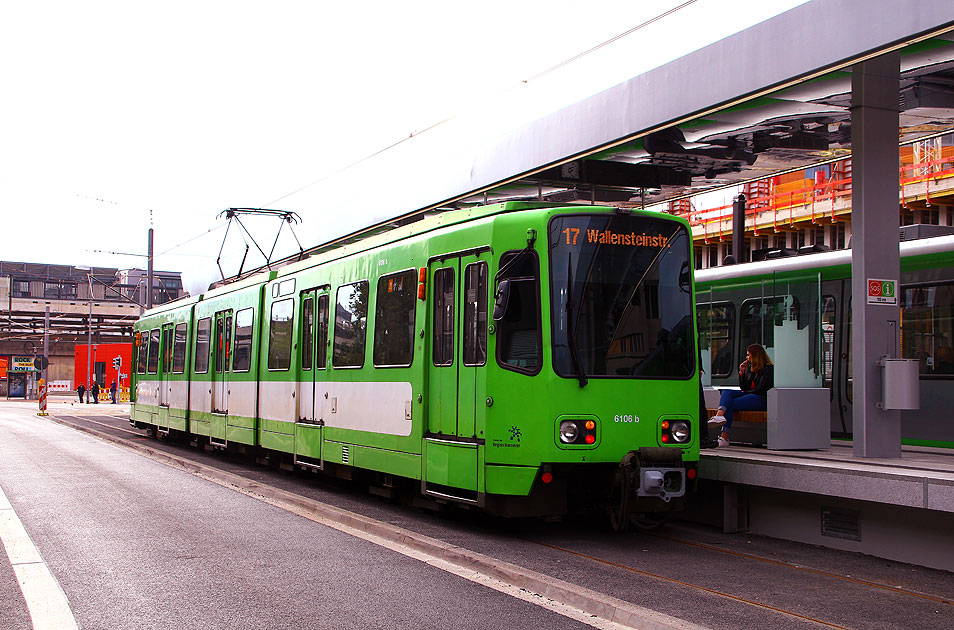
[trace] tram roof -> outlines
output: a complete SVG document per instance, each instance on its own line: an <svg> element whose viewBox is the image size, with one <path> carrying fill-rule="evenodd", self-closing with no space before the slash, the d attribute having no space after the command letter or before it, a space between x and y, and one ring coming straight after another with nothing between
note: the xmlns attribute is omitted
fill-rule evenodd
<svg viewBox="0 0 954 630"><path fill-rule="evenodd" d="M814 0L555 112L496 136L474 138L473 130L451 123L439 125L289 199L290 204L303 212L321 206L326 186L355 191L373 182L376 189L389 191L375 199L375 215L390 218L305 251L313 252L347 244L421 219L435 212L510 199L528 199L635 206L653 204L847 157L851 150L851 65L892 50L901 50L900 115L902 143L954 131L954 4L947 0L922 0L916 3L861 0ZM366 197L356 197L352 203L366 205ZM296 255L277 264L295 261Z"/></svg>
<svg viewBox="0 0 954 630"><path fill-rule="evenodd" d="M843 268L848 276L852 262L852 249L843 249L834 251L814 253L732 265L724 265L695 271L694 278L697 285L709 285L718 286L747 284L775 278L787 278L800 275L806 272L812 273L839 267ZM901 241L899 245L902 260L915 257L944 256L949 261L954 254L954 235L945 235L909 241Z"/></svg>

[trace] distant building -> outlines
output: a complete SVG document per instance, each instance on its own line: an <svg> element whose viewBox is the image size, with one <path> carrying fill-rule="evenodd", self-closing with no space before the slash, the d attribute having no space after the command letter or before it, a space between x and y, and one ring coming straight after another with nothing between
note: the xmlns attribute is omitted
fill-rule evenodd
<svg viewBox="0 0 954 630"><path fill-rule="evenodd" d="M183 295L183 286L180 272L158 271L153 271L153 305L159 305L177 299ZM117 282L128 290L127 296L144 305L147 303L146 287L147 283L147 270L133 268L117 270L116 274Z"/></svg>
<svg viewBox="0 0 954 630"><path fill-rule="evenodd" d="M851 234L852 192L852 165L850 157L738 185L735 191L746 195L745 240L741 262L818 251L843 249L849 246ZM920 236L954 233L954 133L899 147L899 226L913 225L922 226L916 233ZM667 212L688 218L691 225L697 269L719 266L732 249L732 204L718 205L706 201L713 196L704 194L668 202Z"/></svg>
<svg viewBox="0 0 954 630"><path fill-rule="evenodd" d="M132 324L144 309L146 292L146 274L145 270L96 267L91 269L62 265L0 261L0 396L20 395L21 390L29 397L36 387L37 373L25 368L32 359L43 355L45 308L50 307L49 357L48 380L74 388L74 345L85 344L91 335L93 345L109 343L132 343ZM162 304L184 296L180 272L156 271L153 277L153 304ZM11 392L9 372L16 375L16 387Z"/></svg>

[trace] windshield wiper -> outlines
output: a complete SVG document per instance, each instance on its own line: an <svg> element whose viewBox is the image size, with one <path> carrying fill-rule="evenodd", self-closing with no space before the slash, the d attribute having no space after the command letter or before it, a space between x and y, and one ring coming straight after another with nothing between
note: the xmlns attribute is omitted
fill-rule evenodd
<svg viewBox="0 0 954 630"><path fill-rule="evenodd" d="M584 371L579 355L577 344L573 330L574 315L573 308L573 300L572 296L573 292L572 269L572 254L568 254L567 283L567 297L565 310L567 315L567 342L574 368L576 369L580 388L586 387L588 379Z"/></svg>

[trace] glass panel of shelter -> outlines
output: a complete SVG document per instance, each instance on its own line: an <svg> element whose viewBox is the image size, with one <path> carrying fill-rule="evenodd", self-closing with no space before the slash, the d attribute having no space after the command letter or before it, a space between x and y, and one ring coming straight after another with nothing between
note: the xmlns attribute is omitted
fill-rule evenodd
<svg viewBox="0 0 954 630"><path fill-rule="evenodd" d="M711 385L711 378L734 378L738 367L732 356L741 361L748 346L757 343L763 346L775 365L775 384L786 387L822 387L826 352L830 358L833 351L834 298L821 299L821 273L792 279L772 277L742 289L743 298L739 306L738 350L734 344L735 310L731 296L739 294L740 288L712 289L699 294L697 312L702 363L709 368L702 376L704 385Z"/></svg>

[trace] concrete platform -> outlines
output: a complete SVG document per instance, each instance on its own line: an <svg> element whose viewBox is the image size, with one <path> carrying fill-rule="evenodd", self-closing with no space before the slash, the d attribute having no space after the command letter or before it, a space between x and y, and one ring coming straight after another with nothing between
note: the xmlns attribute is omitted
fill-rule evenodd
<svg viewBox="0 0 954 630"><path fill-rule="evenodd" d="M903 447L901 459L876 459L854 457L851 442L838 442L827 451L770 451L765 449L740 446L703 450L700 464L700 477L723 482L812 493L899 506L954 512L954 451L924 447Z"/></svg>
<svg viewBox="0 0 954 630"><path fill-rule="evenodd" d="M732 446L702 451L699 473L703 500L693 516L717 525L720 517L724 531L745 531L879 556L954 571L954 451L927 447L903 447L901 459L855 458L851 442L836 442L829 450L780 452L745 446Z"/></svg>

